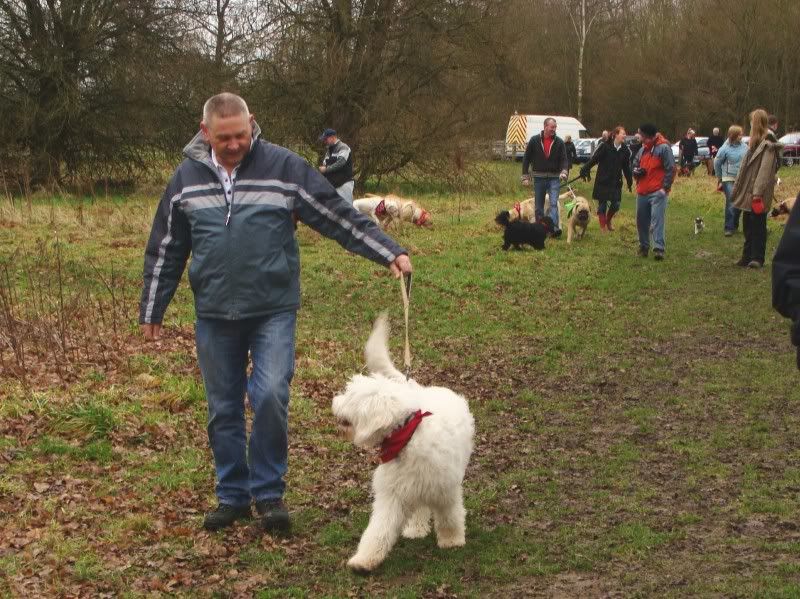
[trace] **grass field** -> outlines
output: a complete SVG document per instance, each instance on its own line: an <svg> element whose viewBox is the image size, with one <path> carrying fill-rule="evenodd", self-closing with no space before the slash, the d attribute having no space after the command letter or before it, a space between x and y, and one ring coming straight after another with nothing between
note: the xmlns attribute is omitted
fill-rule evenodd
<svg viewBox="0 0 800 599"><path fill-rule="evenodd" d="M301 227L303 301L298 330L297 370L290 408L290 466L287 498L295 531L291 539L273 539L246 525L214 535L200 530L203 512L214 505L212 460L205 433L205 400L193 352L193 308L185 281L169 309L164 340L147 346L138 336L136 317L143 250L157 196L2 203L0 214L0 325L5 328L0 391L0 595L36 596L479 597L576 596L800 596L800 389L786 322L770 309L770 272L735 268L743 236L722 237L722 198L706 175L677 181L667 213L667 259L662 263L637 258L632 196L625 194L615 233L601 235L595 219L581 242L550 241L545 251L503 252L493 215L523 197L516 164L494 164L486 169L501 191L453 195L436 185L389 183L393 190L416 196L433 213L435 229L407 228L396 236L411 252L416 271L411 311L415 379L452 387L468 398L477 422L476 449L466 475L467 546L442 552L432 539L401 541L378 572L363 579L344 569L370 514L368 456L338 438L330 413L330 398L362 364L361 351L374 316L388 308L394 325L393 353L399 360L402 331L399 286L384 271ZM800 188L800 169L782 169L784 198ZM767 251L770 257L783 228L771 220ZM693 218L704 216L707 231L693 235Z"/></svg>

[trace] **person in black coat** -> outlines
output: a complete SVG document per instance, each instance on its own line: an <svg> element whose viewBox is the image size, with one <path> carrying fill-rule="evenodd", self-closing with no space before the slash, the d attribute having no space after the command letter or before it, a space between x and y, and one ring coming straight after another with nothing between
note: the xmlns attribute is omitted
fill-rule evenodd
<svg viewBox="0 0 800 599"><path fill-rule="evenodd" d="M790 332L792 342L797 348L797 366L800 370L800 192L798 195L773 259L772 270L772 299L773 307L782 315L792 320Z"/></svg>
<svg viewBox="0 0 800 599"><path fill-rule="evenodd" d="M680 166L684 173L690 176L693 172L694 168L694 157L698 155L699 151L698 145L694 135L696 135L694 130L690 128L684 137L679 141L679 160Z"/></svg>
<svg viewBox="0 0 800 599"><path fill-rule="evenodd" d="M590 159L581 169L580 173L583 177L588 179L593 164L598 164L592 197L599 201L598 218L601 229L612 231L612 218L619 210L621 202L622 188L622 177L624 173L629 192L632 187L631 160L630 151L624 142L627 133L623 127L617 126L609 137L609 141L601 143Z"/></svg>
<svg viewBox="0 0 800 599"><path fill-rule="evenodd" d="M570 134L564 137L564 144L567 155L568 160L570 165L577 163L577 154L574 142L573 144Z"/></svg>

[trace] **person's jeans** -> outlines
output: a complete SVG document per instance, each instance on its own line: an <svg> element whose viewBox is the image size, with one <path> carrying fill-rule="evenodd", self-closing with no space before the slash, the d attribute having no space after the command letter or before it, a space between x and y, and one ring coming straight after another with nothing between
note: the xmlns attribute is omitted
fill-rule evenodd
<svg viewBox="0 0 800 599"><path fill-rule="evenodd" d="M289 386L294 373L296 311L288 311L257 318L234 321L198 318L196 324L196 348L208 403L208 435L215 463L217 483L215 491L220 502L238 507L250 504L251 498L257 501L281 499L285 489L284 476L287 470ZM254 413L249 445L246 438L245 392ZM248 353L252 359L252 373L247 377Z"/></svg>
<svg viewBox="0 0 800 599"><path fill-rule="evenodd" d="M731 199L734 182L732 181L725 182L722 182L722 187L725 198L725 231L733 231L738 230L741 211L733 207Z"/></svg>
<svg viewBox="0 0 800 599"><path fill-rule="evenodd" d="M560 229L559 222L559 200L560 180L558 176L555 177L534 177L535 215L537 221L541 219L544 215L544 205L546 194L549 193L550 203L550 211L549 215L553 222L556 230Z"/></svg>
<svg viewBox="0 0 800 599"><path fill-rule="evenodd" d="M644 195L637 195L637 201L636 220L640 246L646 249L650 248L650 234L652 230L653 248L660 250L665 250L665 215L667 204L667 195L660 191Z"/></svg>
<svg viewBox="0 0 800 599"><path fill-rule="evenodd" d="M743 220L743 230L745 239L743 247L742 258L743 262L757 261L763 265L765 261L765 257L767 230L767 216L766 212L759 215L753 214L752 212L744 211Z"/></svg>
<svg viewBox="0 0 800 599"><path fill-rule="evenodd" d="M337 193L343 198L352 204L353 202L354 181L351 180L336 188Z"/></svg>

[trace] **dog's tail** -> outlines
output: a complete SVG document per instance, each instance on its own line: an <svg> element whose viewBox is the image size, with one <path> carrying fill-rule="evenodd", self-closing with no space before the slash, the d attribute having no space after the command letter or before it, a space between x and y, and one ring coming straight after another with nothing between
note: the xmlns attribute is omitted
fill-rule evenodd
<svg viewBox="0 0 800 599"><path fill-rule="evenodd" d="M388 378L403 380L405 379L404 375L394 367L388 348L389 325L388 320L387 313L384 312L379 315L374 324L372 332L365 346L365 356L367 368L370 373L380 374Z"/></svg>

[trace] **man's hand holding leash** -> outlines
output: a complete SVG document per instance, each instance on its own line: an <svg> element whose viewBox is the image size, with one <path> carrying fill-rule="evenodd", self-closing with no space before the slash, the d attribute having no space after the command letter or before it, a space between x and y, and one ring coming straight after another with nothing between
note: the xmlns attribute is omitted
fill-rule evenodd
<svg viewBox="0 0 800 599"><path fill-rule="evenodd" d="M411 274L413 270L410 258L405 254L401 254L388 266L395 278L400 278L401 274Z"/></svg>

